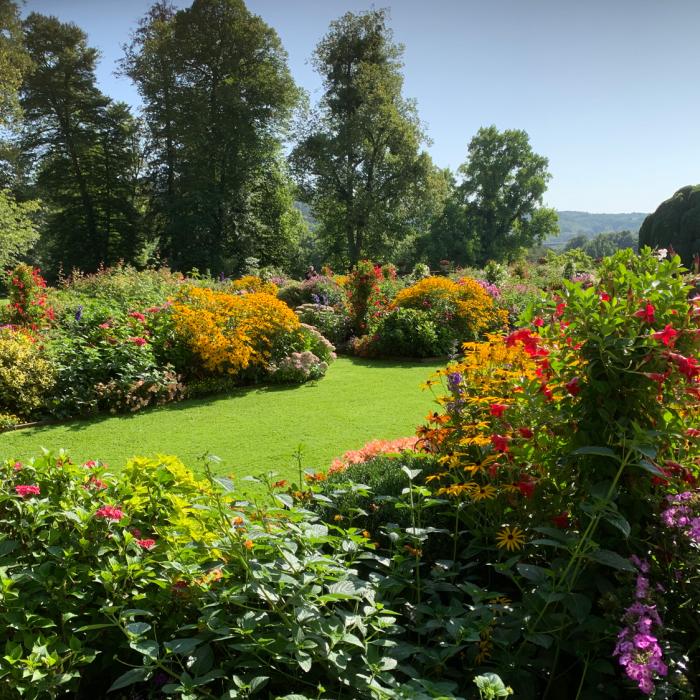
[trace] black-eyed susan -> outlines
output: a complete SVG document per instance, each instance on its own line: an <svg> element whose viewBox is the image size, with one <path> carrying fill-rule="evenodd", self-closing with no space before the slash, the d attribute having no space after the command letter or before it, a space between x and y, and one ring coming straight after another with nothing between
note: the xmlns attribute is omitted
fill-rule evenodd
<svg viewBox="0 0 700 700"><path fill-rule="evenodd" d="M487 500L491 500L495 498L497 494L496 490L493 486L489 485L478 485L469 492L470 498L475 501Z"/></svg>
<svg viewBox="0 0 700 700"><path fill-rule="evenodd" d="M509 551L515 551L521 549L525 543L525 534L519 527L504 527L498 534L496 537L496 546L499 548L504 548Z"/></svg>

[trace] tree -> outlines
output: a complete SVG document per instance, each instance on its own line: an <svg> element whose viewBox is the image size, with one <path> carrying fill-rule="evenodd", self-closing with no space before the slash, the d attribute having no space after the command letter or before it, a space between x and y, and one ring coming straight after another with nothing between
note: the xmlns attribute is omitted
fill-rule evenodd
<svg viewBox="0 0 700 700"><path fill-rule="evenodd" d="M248 11L242 0L196 0L190 8L177 11L165 0L150 8L126 49L121 69L134 80L144 101L144 112L148 130L148 159L151 202L150 217L158 236L161 253L177 268L240 270L246 256L257 256L262 264L281 264L287 256L302 220L293 213L288 178L281 154L281 140L300 95L287 68L286 54L276 33L259 18Z"/></svg>
<svg viewBox="0 0 700 700"><path fill-rule="evenodd" d="M31 216L39 207L38 202L32 201L21 203L16 202L13 196L7 191L0 190L0 271L16 264L24 253L35 243L39 235Z"/></svg>
<svg viewBox="0 0 700 700"><path fill-rule="evenodd" d="M592 258L596 259L606 257L612 255L618 250L626 248L631 248L636 251L638 247L638 235L628 230L622 231L603 232L590 238L583 234L570 239L565 247L565 250L580 249Z"/></svg>
<svg viewBox="0 0 700 700"><path fill-rule="evenodd" d="M656 211L648 216L644 221L639 232L639 247L646 246L664 248L672 248L679 254L685 266L690 266L693 262L693 257L700 252L700 185L693 186L689 185L678 190L672 197L660 204Z"/></svg>
<svg viewBox="0 0 700 700"><path fill-rule="evenodd" d="M88 46L85 33L74 24L60 22L57 18L31 13L24 22L25 42L33 64L22 85L21 102L26 118L23 141L24 150L33 156L37 192L48 207L45 235L48 249L53 252L53 263L93 271L102 263L111 264L120 259L131 261L139 254L139 213L135 196L140 158L137 125L125 104L114 103L101 93L96 85L95 66L98 56L97 50Z"/></svg>
<svg viewBox="0 0 700 700"><path fill-rule="evenodd" d="M0 0L0 128L5 127L14 119L18 117L19 112L18 91L24 75L27 71L30 65L29 57L23 45L22 36L22 26L17 5L11 0Z"/></svg>
<svg viewBox="0 0 700 700"><path fill-rule="evenodd" d="M323 76L325 91L318 108L311 116L291 157L293 170L301 187L302 199L311 205L313 215L319 222L319 234L335 262L353 265L363 256L387 257L398 242L417 232L424 223L424 211L430 204L429 189L425 185L433 168L429 156L418 150L424 139L414 103L402 98L401 47L393 43L384 10L374 10L359 14L348 13L331 23L329 32L316 47L313 66Z"/></svg>
<svg viewBox="0 0 700 700"><path fill-rule="evenodd" d="M542 207L543 196L549 179L548 160L532 151L527 133L522 130L507 130L500 132L492 126L479 130L468 146L468 160L458 170L464 179L456 191L457 204L464 210L466 221L467 241L478 237L479 244L475 251L477 263L482 264L490 259L499 261L511 259L519 248L532 246L558 231L556 210Z"/></svg>

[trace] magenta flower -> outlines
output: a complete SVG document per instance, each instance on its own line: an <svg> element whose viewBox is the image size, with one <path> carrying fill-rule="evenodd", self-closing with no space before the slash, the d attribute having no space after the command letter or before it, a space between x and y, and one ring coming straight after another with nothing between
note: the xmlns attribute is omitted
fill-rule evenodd
<svg viewBox="0 0 700 700"><path fill-rule="evenodd" d="M98 509L95 514L96 518L104 519L109 521L118 522L125 516L122 510L115 506L105 505Z"/></svg>
<svg viewBox="0 0 700 700"><path fill-rule="evenodd" d="M34 495L40 495L40 490L39 486L35 485L18 485L14 487L16 492L20 497L25 498Z"/></svg>
<svg viewBox="0 0 700 700"><path fill-rule="evenodd" d="M156 545L156 540L147 538L145 539L139 539L135 542L144 550L149 550L153 549Z"/></svg>

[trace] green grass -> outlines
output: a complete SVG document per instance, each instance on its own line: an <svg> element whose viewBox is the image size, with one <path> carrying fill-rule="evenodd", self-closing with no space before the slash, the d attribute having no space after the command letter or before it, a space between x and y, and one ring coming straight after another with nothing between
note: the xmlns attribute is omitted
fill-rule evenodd
<svg viewBox="0 0 700 700"><path fill-rule="evenodd" d="M373 439L392 439L413 434L427 413L435 407L433 394L419 387L444 361L414 362L376 361L342 358L332 364L325 378L318 382L300 386L271 386L243 388L227 395L187 401L133 415L96 418L0 434L0 457L26 459L40 453L41 447L57 450L64 447L75 460L101 459L117 470L132 455L174 454L190 467L197 468L197 458L209 451L223 460L217 471L236 477L273 471L288 479L297 473L293 455L298 445L303 444L303 467L326 470L333 458L350 449L356 449Z"/></svg>

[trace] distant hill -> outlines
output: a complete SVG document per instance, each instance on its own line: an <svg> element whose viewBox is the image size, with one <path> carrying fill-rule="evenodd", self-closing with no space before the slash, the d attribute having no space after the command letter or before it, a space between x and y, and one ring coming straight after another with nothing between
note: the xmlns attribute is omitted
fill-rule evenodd
<svg viewBox="0 0 700 700"><path fill-rule="evenodd" d="M629 230L633 232L638 232L647 214L637 212L616 214L594 213L575 211L558 211L560 235L556 237L551 237L545 241L545 245L555 248L564 247L569 240L575 236L583 234L590 238L599 233L605 232Z"/></svg>

